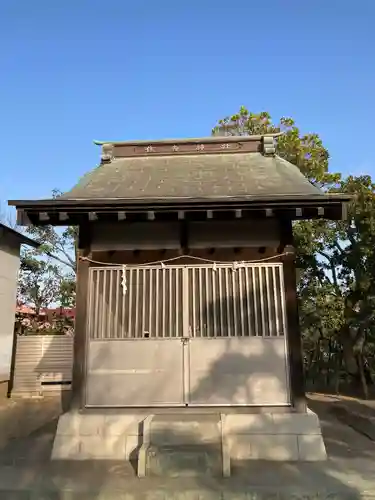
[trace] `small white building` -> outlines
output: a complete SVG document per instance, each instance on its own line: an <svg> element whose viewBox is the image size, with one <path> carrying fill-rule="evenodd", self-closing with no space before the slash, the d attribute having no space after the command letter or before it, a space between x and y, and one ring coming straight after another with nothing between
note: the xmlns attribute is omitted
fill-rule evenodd
<svg viewBox="0 0 375 500"><path fill-rule="evenodd" d="M16 302L17 281L20 262L20 248L22 244L26 244L35 247L39 245L37 242L0 223L0 393L7 393L10 376L12 356Z"/></svg>

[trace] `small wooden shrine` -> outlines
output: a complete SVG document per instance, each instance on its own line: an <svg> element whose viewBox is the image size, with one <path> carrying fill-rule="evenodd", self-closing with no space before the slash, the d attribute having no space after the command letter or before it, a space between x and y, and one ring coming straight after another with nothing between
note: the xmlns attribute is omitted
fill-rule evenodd
<svg viewBox="0 0 375 500"><path fill-rule="evenodd" d="M295 166L276 155L275 135L241 137L213 137L196 139L100 143L102 150L100 165L89 173L70 191L55 199L10 202L17 207L19 224L79 225L79 254L77 278L77 309L72 410L63 419L79 418L83 421L92 412L105 418L107 409L116 409L119 419L146 412L150 417L171 408L178 413L203 411L223 416L221 439L228 439L227 454L236 457L236 418L272 418L273 430L247 428L241 435L241 444L248 439L252 448L263 439L261 448L266 455L281 438L285 459L321 459L325 454L318 420L306 407L300 332L298 319L292 221L317 218L339 220L346 216L347 196L327 194L311 184ZM132 439L139 431L125 431L124 457L131 453ZM90 446L86 437L84 446L78 432L78 455ZM65 443L67 438L59 424L58 439ZM55 445L55 456L63 456L62 448ZM314 435L314 453L308 443ZM254 458L271 458L259 452ZM143 437L145 446L153 439Z"/></svg>

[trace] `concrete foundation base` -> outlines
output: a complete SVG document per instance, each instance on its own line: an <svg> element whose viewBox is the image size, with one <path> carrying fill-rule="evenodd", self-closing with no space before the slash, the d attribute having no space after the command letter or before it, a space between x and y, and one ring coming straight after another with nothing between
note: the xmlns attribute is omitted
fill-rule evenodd
<svg viewBox="0 0 375 500"><path fill-rule="evenodd" d="M228 477L231 471L231 461L249 460L294 461L317 461L326 460L327 456L317 415L310 411L303 414L292 413L230 414L188 414L181 412L166 416L122 413L108 414L104 412L84 413L70 411L60 417L52 453L52 459L87 460L136 460L138 464L138 475L142 477L148 474L148 463L151 449L154 463L157 447L171 449L171 457L188 448L190 454L194 448L201 450L204 445L206 452L210 449L221 455L220 460L223 476ZM167 459L157 463L168 463Z"/></svg>
<svg viewBox="0 0 375 500"><path fill-rule="evenodd" d="M108 414L96 412L92 413L82 413L75 411L70 411L60 416L52 452L52 459L87 460L95 459L102 460L129 460L139 449L143 441L145 415L131 414Z"/></svg>
<svg viewBox="0 0 375 500"><path fill-rule="evenodd" d="M327 456L321 430L319 419L316 414L308 409L307 413L277 413L222 415L222 426L223 444L227 448L231 460L241 460L256 459L278 461L317 461L326 460Z"/></svg>

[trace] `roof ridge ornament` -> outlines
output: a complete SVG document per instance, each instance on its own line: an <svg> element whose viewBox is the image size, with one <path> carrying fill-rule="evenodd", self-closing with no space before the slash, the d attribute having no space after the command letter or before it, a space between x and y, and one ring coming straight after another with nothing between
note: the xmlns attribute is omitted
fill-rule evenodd
<svg viewBox="0 0 375 500"><path fill-rule="evenodd" d="M268 135L269 136L264 136L262 137L263 147L263 154L266 156L274 156L276 153L276 147L274 139L274 136Z"/></svg>
<svg viewBox="0 0 375 500"><path fill-rule="evenodd" d="M109 162L114 159L113 156L113 152L114 148L113 144L109 143L106 143L102 145L101 163L105 163Z"/></svg>

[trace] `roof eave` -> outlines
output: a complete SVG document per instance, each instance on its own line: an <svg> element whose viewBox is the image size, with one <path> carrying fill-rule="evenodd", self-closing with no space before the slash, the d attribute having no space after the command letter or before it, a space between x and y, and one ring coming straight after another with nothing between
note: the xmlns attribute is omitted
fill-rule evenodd
<svg viewBox="0 0 375 500"><path fill-rule="evenodd" d="M294 195L250 196L204 197L174 197L152 198L90 198L62 199L56 198L52 199L32 200L9 200L8 204L19 209L45 209L48 207L55 210L62 209L68 207L80 207L95 206L99 207L108 206L127 206L131 205L148 206L152 204L171 205L186 204L205 204L226 203L230 204L239 202L242 203L248 203L249 205L262 203L283 204L294 202L305 205L311 204L346 203L353 200L355 196L344 194L338 194L313 195Z"/></svg>
<svg viewBox="0 0 375 500"><path fill-rule="evenodd" d="M26 236L10 227L0 223L0 225L1 229L2 229L16 237L20 242L21 244L25 244L32 247L37 248L41 246L41 243L38 242Z"/></svg>

